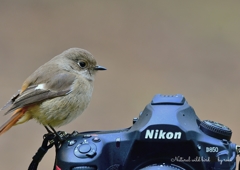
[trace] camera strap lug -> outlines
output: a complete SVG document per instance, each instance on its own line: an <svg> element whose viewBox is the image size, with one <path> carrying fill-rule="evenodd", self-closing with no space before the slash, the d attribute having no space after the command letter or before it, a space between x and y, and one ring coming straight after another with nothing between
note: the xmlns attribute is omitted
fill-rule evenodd
<svg viewBox="0 0 240 170"><path fill-rule="evenodd" d="M236 151L237 155L239 155L240 157L240 145L236 145ZM238 169L239 170L240 170L240 162L239 160Z"/></svg>
<svg viewBox="0 0 240 170"><path fill-rule="evenodd" d="M38 165L39 163L42 159L48 150L49 149L53 147L54 144L55 146L56 152L60 147L61 145L69 135L69 134L65 133L67 132L62 131L58 131L56 135L56 133L48 133L43 136L43 141L41 146L36 153L32 158L32 162L30 164L28 168L28 170L37 170Z"/></svg>
<svg viewBox="0 0 240 170"><path fill-rule="evenodd" d="M240 145L236 145L236 149L237 155L239 155L240 157Z"/></svg>

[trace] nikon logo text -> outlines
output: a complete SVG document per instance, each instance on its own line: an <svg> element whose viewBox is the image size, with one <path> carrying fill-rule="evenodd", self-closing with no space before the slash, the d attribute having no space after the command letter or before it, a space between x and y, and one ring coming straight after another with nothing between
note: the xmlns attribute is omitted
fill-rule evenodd
<svg viewBox="0 0 240 170"><path fill-rule="evenodd" d="M158 129L156 130L146 130L145 137L145 139L181 139L181 137L182 133L180 132L165 132L162 130L158 130Z"/></svg>

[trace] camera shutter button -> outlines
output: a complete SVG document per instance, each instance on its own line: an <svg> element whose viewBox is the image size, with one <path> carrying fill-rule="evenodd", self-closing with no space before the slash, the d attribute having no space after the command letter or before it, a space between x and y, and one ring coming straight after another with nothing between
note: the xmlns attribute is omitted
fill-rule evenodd
<svg viewBox="0 0 240 170"><path fill-rule="evenodd" d="M83 144L78 147L79 152L85 154L83 153L87 153L91 150L91 146L88 144Z"/></svg>

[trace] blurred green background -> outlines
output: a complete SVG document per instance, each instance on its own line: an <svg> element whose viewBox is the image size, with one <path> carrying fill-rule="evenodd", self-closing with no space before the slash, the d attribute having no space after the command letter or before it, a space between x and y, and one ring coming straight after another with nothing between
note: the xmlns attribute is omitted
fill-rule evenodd
<svg viewBox="0 0 240 170"><path fill-rule="evenodd" d="M240 47L240 1L167 1L151 0L147 1L141 0L103 1L64 1L60 0L50 1L6 0L0 2L0 95L0 106L4 105L21 86L22 82L35 70L54 56L71 47L81 47L91 52L97 60L99 65L105 66L108 70L104 72L99 72L96 78L94 91L92 100L88 108L81 116L71 123L58 129L70 132L74 130L78 131L119 129L131 126L133 117L137 117L139 113L156 93L171 94L180 93L184 95L201 120L208 119L222 123L232 129L233 133L231 141L240 144L239 122L240 116ZM42 137L47 131L33 120L28 123L14 127L0 138L0 169L8 170L19 169L26 169L42 141ZM51 149L45 156L40 164L39 169L52 169L55 156L54 149ZM0 120L1 124L7 120L10 116L2 116Z"/></svg>

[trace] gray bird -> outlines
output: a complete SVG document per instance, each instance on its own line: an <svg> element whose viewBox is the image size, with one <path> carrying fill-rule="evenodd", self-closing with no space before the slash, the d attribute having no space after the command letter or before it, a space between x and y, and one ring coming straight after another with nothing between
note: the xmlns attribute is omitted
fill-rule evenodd
<svg viewBox="0 0 240 170"><path fill-rule="evenodd" d="M104 67L97 65L96 61L91 53L83 49L77 48L71 48L56 56L40 67L25 80L18 94L12 97L8 103L1 110L10 107L6 113L14 112L10 119L0 127L0 135L9 130L12 126L24 123L31 119L35 119L49 131L49 127L54 131L53 127L58 127L69 123L82 113L87 107L91 98L93 90L93 85L95 73L99 70L107 70Z"/></svg>

